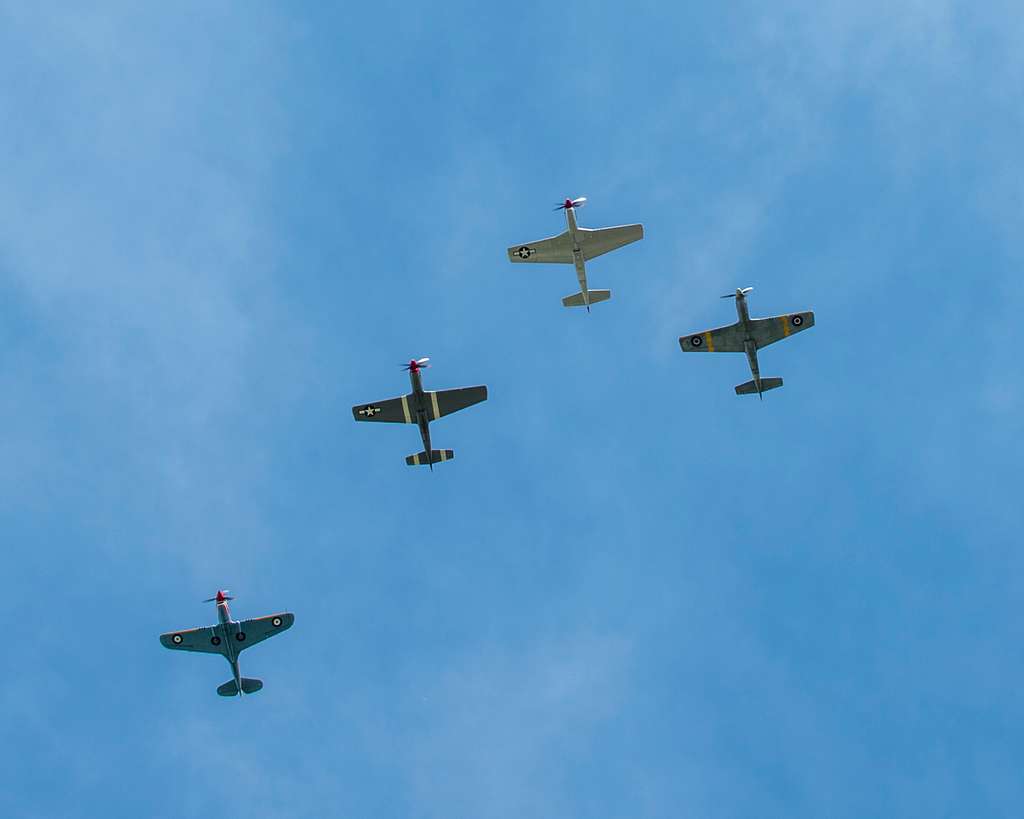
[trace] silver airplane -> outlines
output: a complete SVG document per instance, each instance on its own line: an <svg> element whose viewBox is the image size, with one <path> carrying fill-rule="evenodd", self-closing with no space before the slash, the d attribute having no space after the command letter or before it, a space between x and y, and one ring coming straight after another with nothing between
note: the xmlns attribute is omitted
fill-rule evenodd
<svg viewBox="0 0 1024 819"><path fill-rule="evenodd" d="M483 385L436 391L423 391L421 370L429 367L429 358L424 357L402 365L409 373L412 393L398 397L354 406L352 410L355 421L364 421L418 424L425 451L405 457L407 465L428 465L431 471L434 463L449 461L454 458L454 451L449 449L432 450L429 426L431 421L481 402L487 400L487 387Z"/></svg>
<svg viewBox="0 0 1024 819"><path fill-rule="evenodd" d="M808 311L764 318L750 319L746 296L754 288L746 287L720 298L734 298L739 321L731 325L680 337L679 343L683 352L745 352L748 360L753 379L735 387L736 395L757 393L762 398L763 392L783 386L782 377L761 377L757 354L758 350L815 325L814 312Z"/></svg>
<svg viewBox="0 0 1024 819"><path fill-rule="evenodd" d="M574 199L567 199L555 208L565 210L567 230L557 236L511 247L507 251L509 260L514 263L565 263L574 265L581 292L562 298L562 304L566 307L585 306L589 313L591 304L609 300L611 296L611 290L588 290L585 262L643 238L644 234L642 224L635 224L596 229L579 228L577 224L575 211L586 203L586 196Z"/></svg>
<svg viewBox="0 0 1024 819"><path fill-rule="evenodd" d="M224 590L218 590L216 596L203 602L215 602L219 619L218 625L165 633L160 636L160 643L170 649L218 654L228 659L234 677L217 688L217 693L224 697L255 693L264 686L260 679L241 677L238 660L241 651L291 627L294 622L294 614L285 612L239 621L231 620L227 601L234 599Z"/></svg>

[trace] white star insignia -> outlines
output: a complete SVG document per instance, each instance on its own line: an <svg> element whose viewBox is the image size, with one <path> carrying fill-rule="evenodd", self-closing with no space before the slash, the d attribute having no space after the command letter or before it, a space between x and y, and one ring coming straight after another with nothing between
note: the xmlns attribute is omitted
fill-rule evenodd
<svg viewBox="0 0 1024 819"><path fill-rule="evenodd" d="M368 406L358 412L358 413L371 418L374 414L381 412L381 408L370 406Z"/></svg>

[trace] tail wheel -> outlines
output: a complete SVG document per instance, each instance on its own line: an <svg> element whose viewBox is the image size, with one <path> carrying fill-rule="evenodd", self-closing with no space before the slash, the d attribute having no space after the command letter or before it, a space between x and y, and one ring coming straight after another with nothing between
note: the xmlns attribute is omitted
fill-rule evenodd
<svg viewBox="0 0 1024 819"><path fill-rule="evenodd" d="M245 641L246 637L246 635L244 631L239 631L236 635L236 640L240 642L241 642Z"/></svg>

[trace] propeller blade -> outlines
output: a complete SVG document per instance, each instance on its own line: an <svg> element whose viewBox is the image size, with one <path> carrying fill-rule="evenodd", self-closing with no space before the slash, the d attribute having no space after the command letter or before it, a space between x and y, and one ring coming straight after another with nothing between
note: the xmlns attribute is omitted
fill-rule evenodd
<svg viewBox="0 0 1024 819"><path fill-rule="evenodd" d="M582 207L587 202L587 197L580 197L571 200L567 199L554 207L554 210Z"/></svg>
<svg viewBox="0 0 1024 819"><path fill-rule="evenodd" d="M424 357L417 360L417 364L422 366L423 365L430 361L430 357Z"/></svg>

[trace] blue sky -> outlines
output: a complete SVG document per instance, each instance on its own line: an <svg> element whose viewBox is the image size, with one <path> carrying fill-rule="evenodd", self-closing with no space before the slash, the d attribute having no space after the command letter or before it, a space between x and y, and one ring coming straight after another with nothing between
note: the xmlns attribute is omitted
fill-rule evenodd
<svg viewBox="0 0 1024 819"><path fill-rule="evenodd" d="M1021 802L1021 432L1022 103L1024 18L1013 3L857 2L558 4L420 6L214 3L0 6L0 157L0 532L4 545L4 672L0 679L0 814L7 816L336 816L402 818L1016 816ZM646 240L590 265L590 284L615 293L589 315L559 305L575 286L570 268L510 266L505 247L560 231L556 200L587 195L585 227L643 221ZM413 428L355 425L349 406L405 391L400 361L431 355L430 388L488 383L490 401L433 427L434 441L458 456L433 474L402 463L420 444ZM787 380L761 402L736 398L731 387L749 377L741 356L682 356L677 335L729 322L733 308L718 295L751 284L754 315L815 309L816 328L762 354L762 373ZM230 674L223 660L164 651L158 633L212 622L211 593L231 587L238 617L293 609L295 628L243 656L243 671L266 681L260 695L232 702L213 693Z"/></svg>

